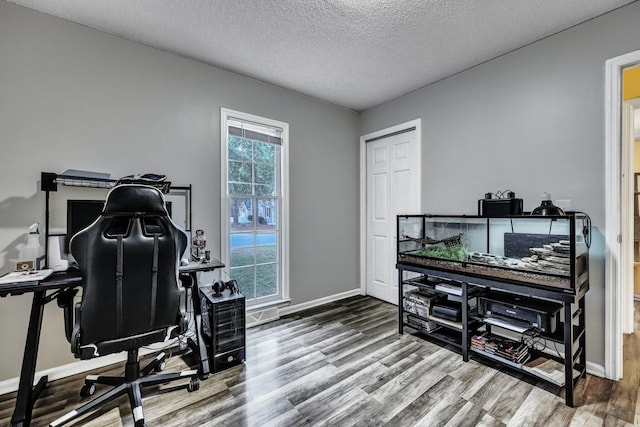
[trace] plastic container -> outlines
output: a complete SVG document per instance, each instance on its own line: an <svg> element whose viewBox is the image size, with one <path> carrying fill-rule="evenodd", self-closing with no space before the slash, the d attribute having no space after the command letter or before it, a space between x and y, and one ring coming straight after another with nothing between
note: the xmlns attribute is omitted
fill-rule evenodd
<svg viewBox="0 0 640 427"><path fill-rule="evenodd" d="M33 261L34 268L37 268L37 262L38 258L42 255L42 248L40 244L40 236L38 228L39 223L33 223L29 228L29 232L27 235L26 243L24 247L20 250L20 261Z"/></svg>

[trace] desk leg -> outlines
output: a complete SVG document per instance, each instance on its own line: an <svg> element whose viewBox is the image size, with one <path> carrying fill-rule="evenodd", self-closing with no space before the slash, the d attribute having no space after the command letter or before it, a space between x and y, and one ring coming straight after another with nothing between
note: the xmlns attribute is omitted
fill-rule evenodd
<svg viewBox="0 0 640 427"><path fill-rule="evenodd" d="M195 324L197 344L193 341L189 342L194 352L196 352L199 360L200 368L200 379L207 379L210 373L210 369L207 350L202 331L202 319L201 304L197 279L197 272L192 273L193 281L193 285L191 289L194 313L195 315Z"/></svg>
<svg viewBox="0 0 640 427"><path fill-rule="evenodd" d="M207 379L210 373L210 369L207 350L206 345L202 336L201 329L201 321L202 317L199 313L196 317L196 332L198 341L197 346L198 355L200 362L200 366L201 370L200 377L202 379Z"/></svg>
<svg viewBox="0 0 640 427"><path fill-rule="evenodd" d="M29 426L31 421L33 406L42 390L46 387L47 377L45 376L40 379L37 385L33 387L41 328L45 302L45 291L38 291L33 294L32 306L24 351L18 391L16 401L16 406L11 421L11 426Z"/></svg>

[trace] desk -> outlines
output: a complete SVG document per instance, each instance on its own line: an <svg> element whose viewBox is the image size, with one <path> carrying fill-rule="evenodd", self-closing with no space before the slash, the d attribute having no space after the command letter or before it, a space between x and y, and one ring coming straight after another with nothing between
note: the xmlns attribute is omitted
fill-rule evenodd
<svg viewBox="0 0 640 427"><path fill-rule="evenodd" d="M30 424L33 405L46 385L48 378L44 375L34 387L34 379L44 306L55 299L61 291L82 285L82 280L79 272L62 272L53 274L43 281L39 282L31 282L13 283L0 285L0 298L9 295L18 295L28 292L32 292L33 296L20 376L15 409L11 421L11 426L26 426Z"/></svg>
<svg viewBox="0 0 640 427"><path fill-rule="evenodd" d="M44 308L46 304L56 299L62 291L82 286L81 272L75 271L69 272L55 272L43 281L36 281L4 284L0 285L0 297L5 297L9 295L18 295L26 293L33 293L33 296L20 376L15 408L11 421L11 426L29 426L31 421L33 407L41 392L47 386L48 376L42 376L34 387L37 356ZM200 376L205 379L210 372L207 353L200 333L201 325L201 319L199 301L196 305L197 291L191 290L192 298L194 302L194 311L196 315L196 331L198 342L193 349L198 356L201 369ZM225 266L220 261L213 259L207 263L195 262L180 267L180 274L191 278L193 284L197 285L197 272L211 271Z"/></svg>

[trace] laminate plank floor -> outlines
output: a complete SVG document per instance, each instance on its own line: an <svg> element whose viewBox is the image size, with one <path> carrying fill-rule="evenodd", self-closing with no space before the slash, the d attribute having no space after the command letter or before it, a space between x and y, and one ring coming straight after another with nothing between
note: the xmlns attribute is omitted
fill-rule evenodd
<svg viewBox="0 0 640 427"><path fill-rule="evenodd" d="M174 383L146 391L143 398L145 418L149 426L231 426L235 427L362 426L625 426L640 425L638 394L640 387L640 336L631 335L624 338L624 380L615 382L589 375L578 384L575 409L565 406L563 389L509 370L499 365L473 358L466 364L454 349L409 334L397 335L397 307L369 297L358 296L297 313L247 331L247 362L214 375L201 382L199 391L188 393ZM43 426L82 403L79 392L84 376L77 375L50 383L35 406L33 426ZM129 426L134 425L126 396L73 424L97 426ZM0 396L0 425L8 425L15 403L15 392ZM188 359L177 355L168 359L166 371L185 369ZM120 374L123 368L115 365L101 369L100 373ZM640 305L636 302L636 323L640 331Z"/></svg>

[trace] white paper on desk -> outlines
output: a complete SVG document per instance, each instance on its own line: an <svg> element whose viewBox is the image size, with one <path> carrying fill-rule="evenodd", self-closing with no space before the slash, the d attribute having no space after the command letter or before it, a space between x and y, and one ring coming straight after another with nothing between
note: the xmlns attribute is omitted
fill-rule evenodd
<svg viewBox="0 0 640 427"><path fill-rule="evenodd" d="M41 270L22 271L12 272L0 277L0 284L14 283L34 281L39 281L43 280L49 276L54 271L51 269L45 269Z"/></svg>

